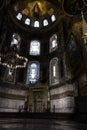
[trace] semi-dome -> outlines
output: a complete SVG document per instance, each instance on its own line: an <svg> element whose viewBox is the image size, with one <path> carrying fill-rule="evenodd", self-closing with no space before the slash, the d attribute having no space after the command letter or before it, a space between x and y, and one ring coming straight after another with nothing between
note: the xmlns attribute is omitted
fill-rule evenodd
<svg viewBox="0 0 87 130"><path fill-rule="evenodd" d="M43 0L45 1L39 0L22 0L24 1L19 0L15 2L14 2L11 7L11 10L9 11L12 18L18 25L23 27L29 29L29 27L37 28L37 29L41 28L45 28L48 27L56 22L58 17L57 16L59 15L60 11L59 12L60 8L60 4L61 3L57 2L58 3L57 5L51 1Z"/></svg>

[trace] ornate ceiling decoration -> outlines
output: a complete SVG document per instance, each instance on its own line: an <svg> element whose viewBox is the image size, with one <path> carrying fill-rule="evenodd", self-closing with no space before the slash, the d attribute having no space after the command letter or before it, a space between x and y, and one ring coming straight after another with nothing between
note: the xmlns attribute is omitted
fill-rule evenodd
<svg viewBox="0 0 87 130"><path fill-rule="evenodd" d="M63 8L66 14L67 13L69 15L74 15L81 14L81 11L87 11L87 0L63 0Z"/></svg>
<svg viewBox="0 0 87 130"><path fill-rule="evenodd" d="M35 18L35 17L38 18L39 17L40 18L46 16L48 14L49 15L53 14L55 9L54 5L50 2L49 2L46 0L43 1L39 0L24 0L22 1L20 0L17 2L16 3L14 6L14 11L16 12L20 12L24 15L26 15L26 17Z"/></svg>
<svg viewBox="0 0 87 130"><path fill-rule="evenodd" d="M46 2L42 2L42 3L39 1L30 2L30 3L26 1L26 5L25 6L20 6L20 2L16 5L16 11L18 11L19 12L21 10L22 14L26 15L26 16L34 17L35 15L34 15L35 13L38 14L39 13L39 15L41 16L41 15L45 15L47 13L46 5L47 3ZM23 3L25 3L23 2ZM42 3L44 3L42 4ZM24 4L23 5L24 5Z"/></svg>
<svg viewBox="0 0 87 130"><path fill-rule="evenodd" d="M60 18L61 10L62 12L61 8L61 4L60 1L56 0L55 2L52 0L24 0L20 1L22 0L15 0L15 2L10 4L9 9L9 13L14 23L22 29L26 31L30 31L28 30L35 32L33 31L37 31L37 28L40 32L40 28L41 29L45 30L45 28L51 29L52 27L56 25L56 24ZM32 29L29 29L30 28Z"/></svg>

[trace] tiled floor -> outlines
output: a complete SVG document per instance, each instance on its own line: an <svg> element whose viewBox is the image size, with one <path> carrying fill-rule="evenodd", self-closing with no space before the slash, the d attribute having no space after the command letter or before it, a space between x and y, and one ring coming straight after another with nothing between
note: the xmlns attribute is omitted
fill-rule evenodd
<svg viewBox="0 0 87 130"><path fill-rule="evenodd" d="M87 130L87 124L78 123L71 121L65 121L55 120L49 119L51 120L47 119L0 119L0 130Z"/></svg>

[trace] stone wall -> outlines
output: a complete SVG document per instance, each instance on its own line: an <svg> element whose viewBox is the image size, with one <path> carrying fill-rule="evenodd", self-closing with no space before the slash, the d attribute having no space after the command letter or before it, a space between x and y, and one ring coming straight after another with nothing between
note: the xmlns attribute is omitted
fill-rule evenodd
<svg viewBox="0 0 87 130"><path fill-rule="evenodd" d="M75 104L74 101L74 87L75 86L71 85L68 84L57 88L54 88L50 90L50 99L51 97L50 105L50 109L51 107L50 111L52 112L67 113L73 113Z"/></svg>
<svg viewBox="0 0 87 130"><path fill-rule="evenodd" d="M14 89L12 88L5 87L7 88L0 86L0 112L15 112L24 111L24 106L26 94L26 90L23 90L15 88Z"/></svg>

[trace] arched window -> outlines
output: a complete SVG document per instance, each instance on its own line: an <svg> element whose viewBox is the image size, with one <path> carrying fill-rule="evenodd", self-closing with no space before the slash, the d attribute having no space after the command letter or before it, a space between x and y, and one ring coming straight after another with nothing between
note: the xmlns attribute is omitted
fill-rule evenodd
<svg viewBox="0 0 87 130"><path fill-rule="evenodd" d="M47 26L48 25L48 21L49 20L45 19L43 21L43 26Z"/></svg>
<svg viewBox="0 0 87 130"><path fill-rule="evenodd" d="M36 40L32 41L30 43L30 55L40 55L40 42Z"/></svg>
<svg viewBox="0 0 87 130"><path fill-rule="evenodd" d="M58 65L59 67L58 62L58 58L56 57L54 58L50 61L50 86L53 85L55 85L59 83L59 69Z"/></svg>
<svg viewBox="0 0 87 130"><path fill-rule="evenodd" d="M20 45L21 39L19 35L20 34L15 33L12 35L11 46L11 47L19 50L20 49Z"/></svg>
<svg viewBox="0 0 87 130"><path fill-rule="evenodd" d="M78 69L78 65L80 67L81 64L82 66L81 62L82 64L81 60L82 62L81 57L81 51L80 53L78 46L79 48L79 46L74 36L75 35L71 35L68 45L68 46L67 50L69 54L68 54L70 62L70 64L72 68L72 72L76 73L76 66Z"/></svg>
<svg viewBox="0 0 87 130"><path fill-rule="evenodd" d="M26 18L25 23L26 25L30 25L30 19L28 18Z"/></svg>
<svg viewBox="0 0 87 130"><path fill-rule="evenodd" d="M5 81L14 83L15 79L15 70L14 70L11 68L6 68L4 75L4 79Z"/></svg>
<svg viewBox="0 0 87 130"><path fill-rule="evenodd" d="M9 68L8 75L10 75L10 77L13 73L13 69Z"/></svg>
<svg viewBox="0 0 87 130"><path fill-rule="evenodd" d="M57 35L55 33L50 39L50 50L48 51L52 52L56 50L58 46L58 42Z"/></svg>
<svg viewBox="0 0 87 130"><path fill-rule="evenodd" d="M80 57L77 45L76 41L73 35L72 35L70 40L69 43L69 51L68 49L70 56L69 54L70 57L70 61L71 59L72 64L76 64L75 63Z"/></svg>
<svg viewBox="0 0 87 130"><path fill-rule="evenodd" d="M34 23L34 27L39 27L40 25L39 26L39 21L35 21Z"/></svg>
<svg viewBox="0 0 87 130"><path fill-rule="evenodd" d="M20 13L18 13L16 17L19 21L20 20L22 19L22 14Z"/></svg>
<svg viewBox="0 0 87 130"><path fill-rule="evenodd" d="M27 77L26 84L32 83L32 84L36 83L39 79L39 75L40 67L38 62L31 62L28 64L27 73Z"/></svg>
<svg viewBox="0 0 87 130"><path fill-rule="evenodd" d="M52 14L51 19L52 22L56 21L56 19L55 15L53 15Z"/></svg>
<svg viewBox="0 0 87 130"><path fill-rule="evenodd" d="M71 38L70 42L70 46L69 47L71 53L72 51L72 53L76 51L77 49L75 40L72 38Z"/></svg>

